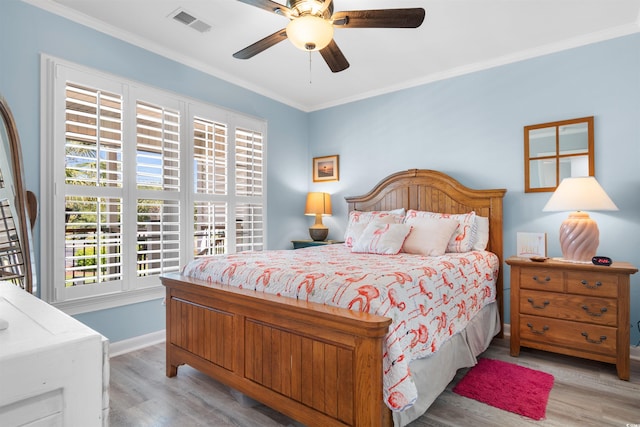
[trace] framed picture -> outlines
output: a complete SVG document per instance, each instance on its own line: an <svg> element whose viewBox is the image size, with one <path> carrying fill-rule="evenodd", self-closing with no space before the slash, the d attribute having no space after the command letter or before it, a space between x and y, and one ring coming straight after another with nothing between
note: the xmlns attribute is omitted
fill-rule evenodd
<svg viewBox="0 0 640 427"><path fill-rule="evenodd" d="M547 249L547 242L546 233L521 232L517 232L517 256L526 258L533 257L546 257Z"/></svg>
<svg viewBox="0 0 640 427"><path fill-rule="evenodd" d="M313 182L339 181L339 155L331 155L333 156L317 157L313 158Z"/></svg>

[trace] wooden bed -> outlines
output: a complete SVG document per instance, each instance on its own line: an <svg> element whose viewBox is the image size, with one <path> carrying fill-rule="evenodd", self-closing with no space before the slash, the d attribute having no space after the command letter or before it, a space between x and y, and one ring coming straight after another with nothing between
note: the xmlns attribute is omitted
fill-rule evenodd
<svg viewBox="0 0 640 427"><path fill-rule="evenodd" d="M170 378L177 375L178 366L188 364L227 385L309 426L392 426L391 411L383 404L382 391L383 339L391 322L389 318L222 285L215 285L177 274L168 274L160 277L166 288L167 339L166 344L166 373ZM362 196L346 198L349 210L373 211L401 208L450 213L465 213L473 210L479 215L489 217L490 227L489 250L497 254L502 266L502 200L506 190L477 190L469 189L450 177L437 171L413 169L391 175L380 182L368 193ZM501 320L503 316L502 271L497 278L497 302ZM307 355L303 365L302 354Z"/></svg>

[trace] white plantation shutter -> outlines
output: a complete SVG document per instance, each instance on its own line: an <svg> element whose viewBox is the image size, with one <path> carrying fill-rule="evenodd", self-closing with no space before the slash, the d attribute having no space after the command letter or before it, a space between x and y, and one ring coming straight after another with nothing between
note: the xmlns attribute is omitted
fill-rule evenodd
<svg viewBox="0 0 640 427"><path fill-rule="evenodd" d="M241 196L258 196L262 195L263 187L263 141L260 133L244 129L237 129L235 142L236 160L236 195Z"/></svg>
<svg viewBox="0 0 640 427"><path fill-rule="evenodd" d="M235 126L197 116L193 123L194 190L193 253L194 257L264 249L264 137L262 132L246 126ZM234 166L232 170L228 164L230 157L229 153L233 153ZM229 129L234 129L233 139L229 140ZM230 176L233 169L234 176Z"/></svg>
<svg viewBox="0 0 640 427"><path fill-rule="evenodd" d="M163 200L138 200L137 207L137 277L150 276L179 270L180 262L180 211L179 202Z"/></svg>
<svg viewBox="0 0 640 427"><path fill-rule="evenodd" d="M84 285L122 279L121 247L122 229L121 213L122 200L117 198L110 198L79 196L66 196L66 216L68 220L65 226L65 247L66 271L65 280L66 286Z"/></svg>
<svg viewBox="0 0 640 427"><path fill-rule="evenodd" d="M121 231L122 185L122 96L109 92L68 83L66 87L65 130L65 182L64 275L65 286L95 285L103 282L122 280Z"/></svg>
<svg viewBox="0 0 640 427"><path fill-rule="evenodd" d="M264 171L263 154L263 138L262 133L242 128L237 128L235 134L235 165L236 197L237 202L236 209L236 251L264 250L264 227L262 195L263 195L263 175Z"/></svg>
<svg viewBox="0 0 640 427"><path fill-rule="evenodd" d="M86 186L122 187L122 99L120 95L68 83L66 87L65 153L66 161L66 184Z"/></svg>
<svg viewBox="0 0 640 427"><path fill-rule="evenodd" d="M209 255L218 255L228 253L229 249L227 243L228 227L227 202L217 202L195 201L194 206L194 257L199 257Z"/></svg>
<svg viewBox="0 0 640 427"><path fill-rule="evenodd" d="M227 163L228 155L228 129L225 124L209 119L201 117L195 117L193 121L194 195L193 240L193 256L197 257L209 255L224 254L229 252L227 237L229 233L228 218L228 167Z"/></svg>
<svg viewBox="0 0 640 427"><path fill-rule="evenodd" d="M194 159L195 189L195 193L223 195L227 194L227 152L228 148L227 137L227 128L224 124L216 123L212 121L196 117L193 122L194 126L194 146L193 153Z"/></svg>
<svg viewBox="0 0 640 427"><path fill-rule="evenodd" d="M158 275L176 271L194 257L225 254L248 250L262 250L265 246L265 122L131 82L44 56L47 79L43 96L53 100L43 125L51 137L43 138L42 149L45 168L42 175L55 178L42 181L43 226L42 241L43 253L42 274L52 278L43 289L44 299L66 307L83 307L77 313L157 298L164 293Z"/></svg>
<svg viewBox="0 0 640 427"><path fill-rule="evenodd" d="M143 189L173 191L180 191L180 175L179 171L180 153L180 112L138 101L137 106L136 124L137 152L136 164L137 168L137 183L138 189Z"/></svg>
<svg viewBox="0 0 640 427"><path fill-rule="evenodd" d="M179 270L180 260L180 205L174 194L180 190L180 112L139 100L136 104L136 179L138 192L149 195L150 199L140 198L136 201L137 211L137 244L136 248L137 260L137 276L156 276L160 274Z"/></svg>
<svg viewBox="0 0 640 427"><path fill-rule="evenodd" d="M239 203L236 207L236 248L237 252L253 250L259 251L264 249L264 234L263 209L262 205Z"/></svg>

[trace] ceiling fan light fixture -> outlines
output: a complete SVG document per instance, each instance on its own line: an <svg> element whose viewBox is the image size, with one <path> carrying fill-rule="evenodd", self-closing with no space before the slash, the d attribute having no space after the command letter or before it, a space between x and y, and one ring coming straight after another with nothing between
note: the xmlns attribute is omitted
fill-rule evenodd
<svg viewBox="0 0 640 427"><path fill-rule="evenodd" d="M331 21L312 15L304 15L290 21L286 28L287 38L298 48L305 51L314 51L323 49L330 43L333 37L334 30Z"/></svg>

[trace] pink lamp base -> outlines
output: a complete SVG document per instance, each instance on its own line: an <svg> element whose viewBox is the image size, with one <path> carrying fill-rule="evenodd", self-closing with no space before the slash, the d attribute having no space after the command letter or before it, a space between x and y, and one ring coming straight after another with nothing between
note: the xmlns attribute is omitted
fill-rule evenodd
<svg viewBox="0 0 640 427"><path fill-rule="evenodd" d="M599 231L596 222L590 218L588 214L584 212L578 211L570 214L568 218L563 222L560 228L560 244L563 257L563 260L570 262L585 263L591 263L592 258L595 256L599 243Z"/></svg>

